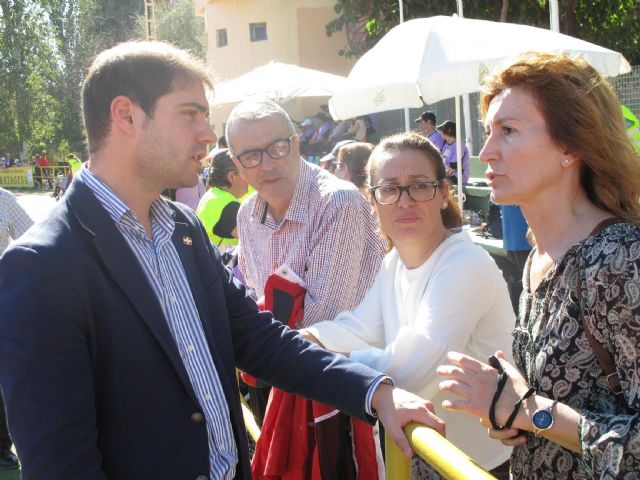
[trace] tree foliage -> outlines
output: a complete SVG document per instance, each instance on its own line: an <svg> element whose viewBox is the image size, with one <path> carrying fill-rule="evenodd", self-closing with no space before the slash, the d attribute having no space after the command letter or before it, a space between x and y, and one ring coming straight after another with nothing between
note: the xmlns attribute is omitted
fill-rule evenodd
<svg viewBox="0 0 640 480"><path fill-rule="evenodd" d="M640 10L637 0L560 0L560 26L561 32L619 51L633 64L640 64ZM349 44L339 53L348 56L358 56L368 50L390 29L399 23L398 1L393 0L337 0L334 7L337 18L326 25L326 32L329 36L338 31L345 30ZM503 0L464 0L464 17L471 18L519 23L545 28L549 27L548 0L519 0L515 1ZM404 0L404 20L439 15L450 15L456 12L456 3L452 0L448 2L428 0Z"/></svg>
<svg viewBox="0 0 640 480"><path fill-rule="evenodd" d="M135 38L137 16L143 9L143 0L0 0L0 63L3 73L0 80L0 150L23 156L40 151L86 153L81 118L80 89L86 69L97 52L124 40Z"/></svg>
<svg viewBox="0 0 640 480"><path fill-rule="evenodd" d="M41 144L50 141L55 133L50 121L51 113L57 108L57 100L50 93L56 79L54 57L51 44L51 38L47 30L47 20L44 10L38 5L26 0L0 0L0 63L3 74L0 78L0 102L3 118L0 122L0 143L13 153L20 152L21 156L25 156L28 142L34 138Z"/></svg>
<svg viewBox="0 0 640 480"><path fill-rule="evenodd" d="M189 51L201 59L205 59L205 32L204 19L195 16L194 9L193 0L168 0L163 2L158 2L156 6L156 32L158 40L168 42L178 47ZM146 24L146 18L141 14L138 18L138 34L141 38L145 38Z"/></svg>

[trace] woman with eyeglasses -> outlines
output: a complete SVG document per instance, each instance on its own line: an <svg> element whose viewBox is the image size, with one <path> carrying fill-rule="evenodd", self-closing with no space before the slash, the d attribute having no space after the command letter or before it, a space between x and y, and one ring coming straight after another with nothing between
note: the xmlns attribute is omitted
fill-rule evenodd
<svg viewBox="0 0 640 480"><path fill-rule="evenodd" d="M446 378L440 387L460 396L446 408L479 417L489 431L489 436L514 447L510 470L514 479L638 479L640 474L640 165L625 131L619 100L609 84L588 62L561 54L527 53L487 81L480 103L488 136L479 158L488 164L487 173L495 203L519 204L531 230L534 247L525 266L518 324L514 337L514 363L498 356L486 364L486 357L449 354L450 365L439 367L439 373Z"/></svg>
<svg viewBox="0 0 640 480"><path fill-rule="evenodd" d="M415 133L402 133L383 139L373 152L368 165L369 196L381 228L390 248L373 285L360 305L352 311L343 312L333 321L317 323L304 331L308 338L330 350L342 353L392 377L397 385L432 401L437 411L447 423L447 438L487 469L499 468L509 457L511 449L486 438L486 431L476 419L450 414L439 407L446 396L438 392L438 381L435 370L450 349L458 349L474 356L487 357L498 349L510 351L515 319L506 285L501 273L488 254L473 243L465 232L456 233L450 230L461 226L460 213L451 195L442 158L434 146L424 137Z"/></svg>

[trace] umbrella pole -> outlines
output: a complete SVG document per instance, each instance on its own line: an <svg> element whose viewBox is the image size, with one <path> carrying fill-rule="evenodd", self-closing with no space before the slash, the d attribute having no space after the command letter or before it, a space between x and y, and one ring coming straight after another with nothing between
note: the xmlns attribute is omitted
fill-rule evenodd
<svg viewBox="0 0 640 480"><path fill-rule="evenodd" d="M457 195L458 203L461 215L463 211L464 195L463 191L462 174L462 152L461 147L462 145L460 128L461 124L460 119L460 96L455 96L455 113L457 133L456 138L456 150L457 172Z"/></svg>

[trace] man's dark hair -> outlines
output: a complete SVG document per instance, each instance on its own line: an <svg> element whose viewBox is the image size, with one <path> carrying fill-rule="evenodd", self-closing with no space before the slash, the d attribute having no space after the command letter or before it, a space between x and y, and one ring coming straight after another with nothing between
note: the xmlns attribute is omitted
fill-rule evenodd
<svg viewBox="0 0 640 480"><path fill-rule="evenodd" d="M96 57L88 72L83 85L82 94L83 117L90 152L96 151L100 148L110 129L110 110L113 99L121 95L126 96L142 108L148 116L152 116L157 99L173 90L177 84L198 81L212 89L213 84L205 66L185 51L161 42L125 42L102 52Z"/></svg>

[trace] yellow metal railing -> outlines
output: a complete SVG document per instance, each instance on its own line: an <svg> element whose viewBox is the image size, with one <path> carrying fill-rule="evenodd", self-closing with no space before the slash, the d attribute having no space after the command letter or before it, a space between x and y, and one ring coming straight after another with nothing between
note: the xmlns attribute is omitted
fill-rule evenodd
<svg viewBox="0 0 640 480"><path fill-rule="evenodd" d="M33 179L36 187L53 189L55 186L57 181L68 176L70 172L70 167L65 165L55 165L57 166L33 167Z"/></svg>
<svg viewBox="0 0 640 480"><path fill-rule="evenodd" d="M434 430L418 423L412 423L403 428L415 453L422 458L446 480L490 480L495 478L476 464L463 452ZM411 460L406 458L390 436L385 435L385 458L386 478L392 480L411 480Z"/></svg>
<svg viewBox="0 0 640 480"><path fill-rule="evenodd" d="M260 435L260 430L258 425L247 403L244 398L240 394L241 405L246 429L249 434L255 443L257 442Z"/></svg>
<svg viewBox="0 0 640 480"><path fill-rule="evenodd" d="M412 423L403 428L415 453L423 459L442 476L443 480L495 480L495 478L476 464L462 451L434 430L421 424ZM385 464L386 480L410 480L412 473L411 459L407 459L389 435L385 435ZM240 396L246 430L256 443L260 435L260 430L249 407L244 398Z"/></svg>

